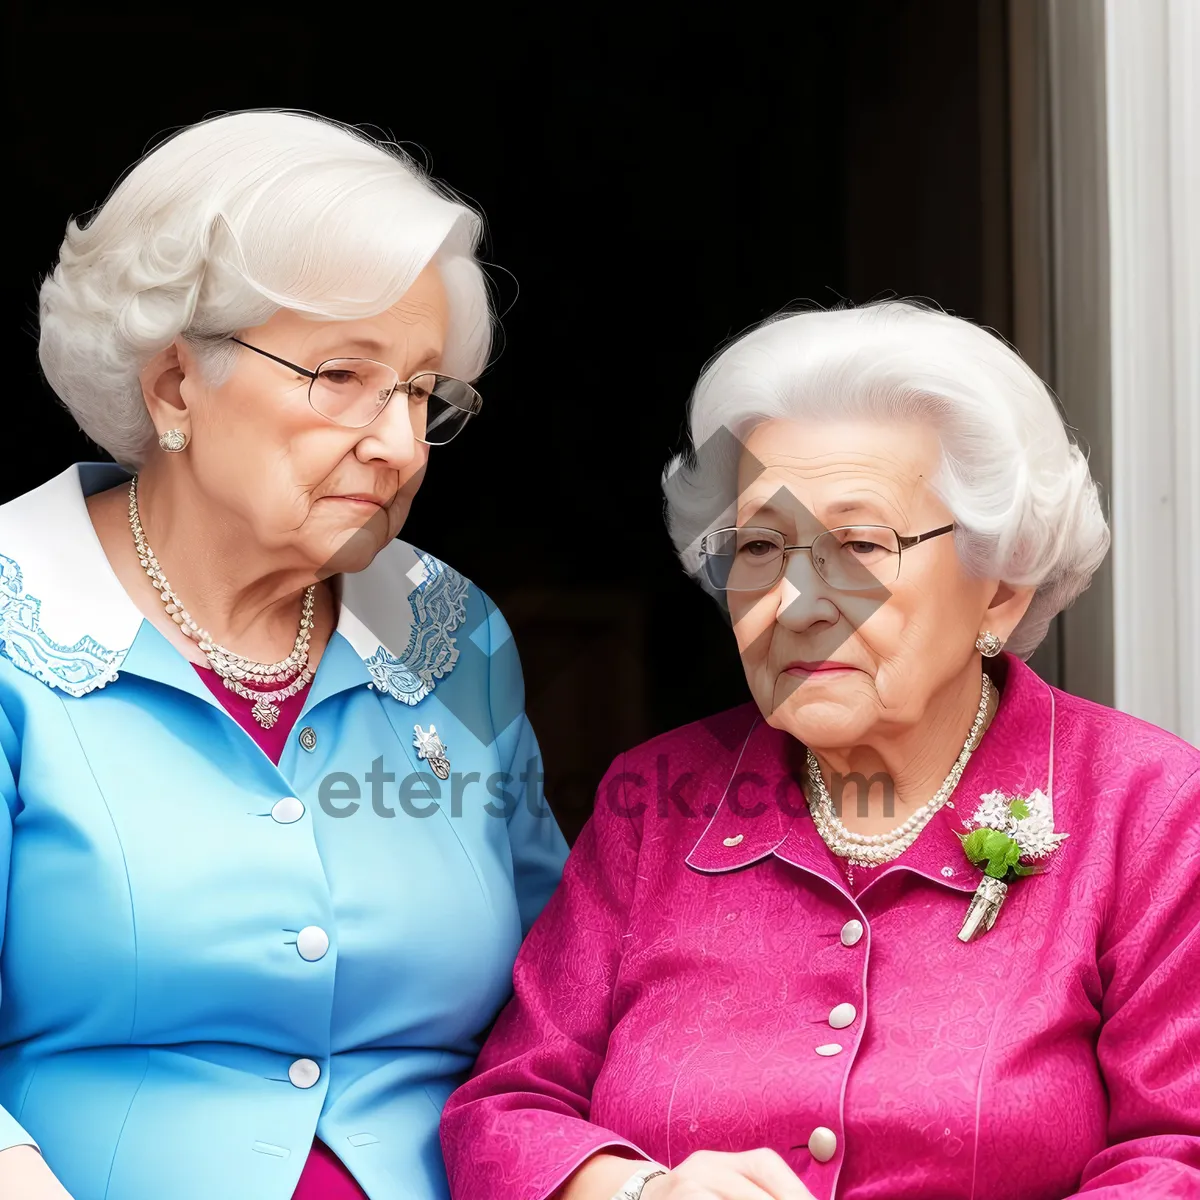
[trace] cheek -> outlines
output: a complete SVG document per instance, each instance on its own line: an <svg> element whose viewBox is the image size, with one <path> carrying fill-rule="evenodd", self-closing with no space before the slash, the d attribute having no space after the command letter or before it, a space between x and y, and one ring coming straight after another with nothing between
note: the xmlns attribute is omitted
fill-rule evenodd
<svg viewBox="0 0 1200 1200"><path fill-rule="evenodd" d="M776 622L778 603L771 593L754 600L747 598L734 598L730 604L730 614L740 655L747 666L754 666L765 660Z"/></svg>
<svg viewBox="0 0 1200 1200"><path fill-rule="evenodd" d="M206 394L193 406L193 453L211 471L219 471L235 490L260 490L267 505L273 507L276 500L267 498L281 489L262 485L279 480L286 492L297 473L293 465L305 457L306 428L311 426L304 392L294 395L289 387L273 395L250 383L235 379L218 390Z"/></svg>
<svg viewBox="0 0 1200 1200"><path fill-rule="evenodd" d="M345 456L345 448L320 431L298 431L291 436L279 424L261 429L242 427L234 438L198 438L195 444L195 469L202 478L204 489L224 506L236 509L264 547L275 547L306 539L327 540L332 531L325 526L346 526L346 514L314 505L314 498Z"/></svg>
<svg viewBox="0 0 1200 1200"><path fill-rule="evenodd" d="M194 413L212 436L234 441L251 438L257 442L271 443L286 439L291 431L309 423L313 414L307 402L307 386L297 386L283 371L283 380L264 381L254 373L238 373L218 388L204 389L194 397L189 397L189 407L198 407L199 411Z"/></svg>
<svg viewBox="0 0 1200 1200"><path fill-rule="evenodd" d="M915 584L895 589L889 600L866 618L858 628L858 634L878 664L876 683L882 699L895 698L903 691L922 691L960 665L973 646L975 633L970 632L972 607L970 600L953 589L944 587L930 588Z"/></svg>
<svg viewBox="0 0 1200 1200"><path fill-rule="evenodd" d="M430 447L418 443L418 451L414 455L411 463L400 472L399 479L399 489L397 497L397 503L410 503L422 484L428 465Z"/></svg>

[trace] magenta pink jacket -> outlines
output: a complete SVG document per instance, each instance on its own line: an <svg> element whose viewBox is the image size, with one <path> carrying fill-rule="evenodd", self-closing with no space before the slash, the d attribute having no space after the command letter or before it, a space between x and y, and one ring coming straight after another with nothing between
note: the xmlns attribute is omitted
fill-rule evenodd
<svg viewBox="0 0 1200 1200"><path fill-rule="evenodd" d="M675 1166L696 1150L741 1151L765 1145L779 1152L819 1200L1061 1200L1065 1197L1160 1200L1200 1195L1200 751L1151 725L1050 688L1019 660L1003 656L1001 706L954 795L906 853L852 896L839 865L816 834L796 786L803 750L746 706L664 735L618 758L601 785L594 814L573 849L560 888L535 924L515 964L515 991L467 1081L445 1107L441 1139L457 1200L545 1200L587 1156L606 1148ZM966 861L957 833L984 792L1027 793L1039 788L1052 796L1056 829L1070 834L1040 875L1013 882L994 928L967 945L956 937L981 872ZM837 1148L823 1163L807 1147L817 1126L832 1132Z"/></svg>

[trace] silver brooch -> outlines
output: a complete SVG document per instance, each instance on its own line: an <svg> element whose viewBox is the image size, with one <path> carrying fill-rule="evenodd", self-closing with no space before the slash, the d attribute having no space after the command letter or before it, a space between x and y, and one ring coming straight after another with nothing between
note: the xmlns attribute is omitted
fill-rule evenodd
<svg viewBox="0 0 1200 1200"><path fill-rule="evenodd" d="M426 733L418 723L415 727L414 745L417 749L419 758L428 761L435 775L442 780L447 779L450 773L450 764L447 754L447 749L436 732L436 727L431 725Z"/></svg>
<svg viewBox="0 0 1200 1200"><path fill-rule="evenodd" d="M993 927L1008 890L1008 883L984 874L970 902L966 916L958 936L959 940L968 943Z"/></svg>

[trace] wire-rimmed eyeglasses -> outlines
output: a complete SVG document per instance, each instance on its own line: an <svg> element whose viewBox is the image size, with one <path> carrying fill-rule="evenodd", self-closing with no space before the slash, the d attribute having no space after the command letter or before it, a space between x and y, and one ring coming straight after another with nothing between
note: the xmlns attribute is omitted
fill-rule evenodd
<svg viewBox="0 0 1200 1200"><path fill-rule="evenodd" d="M312 371L234 337L231 341L284 366L309 379L308 400L315 412L331 421L348 428L365 428L378 417L398 390L408 395L414 438L428 445L444 445L454 438L481 409L483 399L471 385L461 380L432 371L422 371L403 381L394 368L374 360L359 358L336 358L323 361Z"/></svg>
<svg viewBox="0 0 1200 1200"><path fill-rule="evenodd" d="M825 530L806 545L788 545L785 536L777 530L756 526L727 527L710 532L702 539L700 553L709 582L715 589L727 592L753 592L771 589L783 575L788 554L797 550L810 550L815 571L826 584L838 590L854 592L869 591L890 585L898 579L902 552L924 541L953 531L954 523L913 536L902 536L892 527L877 525L842 526Z"/></svg>

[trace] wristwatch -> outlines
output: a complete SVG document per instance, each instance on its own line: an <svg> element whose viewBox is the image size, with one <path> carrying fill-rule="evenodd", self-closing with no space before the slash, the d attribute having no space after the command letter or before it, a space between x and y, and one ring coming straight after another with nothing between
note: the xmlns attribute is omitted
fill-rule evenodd
<svg viewBox="0 0 1200 1200"><path fill-rule="evenodd" d="M651 1163L639 1169L610 1200L641 1200L642 1193L646 1182L655 1177L668 1174L667 1169L659 1164Z"/></svg>

